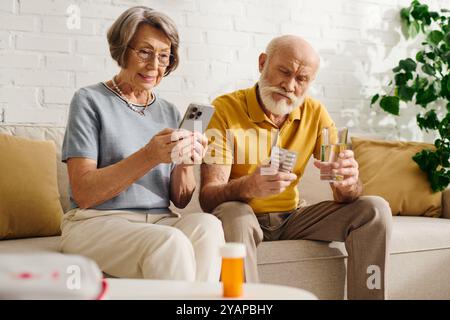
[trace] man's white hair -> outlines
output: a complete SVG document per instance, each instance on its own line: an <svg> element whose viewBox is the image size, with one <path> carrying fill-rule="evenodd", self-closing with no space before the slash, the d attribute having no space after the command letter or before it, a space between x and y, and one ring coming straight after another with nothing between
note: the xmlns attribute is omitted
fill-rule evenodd
<svg viewBox="0 0 450 320"><path fill-rule="evenodd" d="M295 35L281 35L283 36L276 37L270 41L266 48L265 52L267 55L267 60L274 56L275 53L280 49L287 46L291 46L295 43L299 44L306 49L312 51L317 58L317 67L319 67L320 61L320 57L316 51L307 41L300 37Z"/></svg>

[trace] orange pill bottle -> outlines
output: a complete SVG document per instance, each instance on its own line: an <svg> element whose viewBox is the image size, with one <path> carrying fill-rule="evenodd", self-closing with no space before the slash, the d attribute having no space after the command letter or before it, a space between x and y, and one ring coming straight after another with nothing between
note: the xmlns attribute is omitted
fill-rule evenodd
<svg viewBox="0 0 450 320"><path fill-rule="evenodd" d="M241 243L227 243L221 247L220 251L222 259L222 264L221 279L223 286L223 297L238 297L242 296L243 292L244 272L244 259L246 254L245 245Z"/></svg>

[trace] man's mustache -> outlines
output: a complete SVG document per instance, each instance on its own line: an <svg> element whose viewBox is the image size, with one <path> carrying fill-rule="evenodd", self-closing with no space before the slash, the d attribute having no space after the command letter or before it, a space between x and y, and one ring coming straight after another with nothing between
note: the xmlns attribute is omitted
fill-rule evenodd
<svg viewBox="0 0 450 320"><path fill-rule="evenodd" d="M272 93L277 93L286 97L289 99L291 103L295 101L296 101L297 97L292 93L287 92L276 87L265 87L265 90L267 90L271 92Z"/></svg>

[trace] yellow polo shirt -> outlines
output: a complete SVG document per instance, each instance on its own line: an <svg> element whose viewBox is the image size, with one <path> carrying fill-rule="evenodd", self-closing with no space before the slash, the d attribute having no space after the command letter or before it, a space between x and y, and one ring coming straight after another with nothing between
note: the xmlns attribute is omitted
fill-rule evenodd
<svg viewBox="0 0 450 320"><path fill-rule="evenodd" d="M213 102L216 111L210 122L206 133L210 142L208 151L204 161L209 164L220 164L231 165L231 171L230 180L251 174L261 162L268 160L273 143L285 149L293 150L299 154L293 171L298 177L285 191L277 195L264 198L254 198L249 202L255 213L278 212L292 211L297 208L299 201L299 193L296 187L302 176L308 161L312 154L319 160L320 154L320 139L322 128L334 126L333 122L325 108L321 103L309 97L306 98L304 104L291 113L280 129L267 117L257 100L256 91L257 85L251 88L237 91L216 98Z"/></svg>

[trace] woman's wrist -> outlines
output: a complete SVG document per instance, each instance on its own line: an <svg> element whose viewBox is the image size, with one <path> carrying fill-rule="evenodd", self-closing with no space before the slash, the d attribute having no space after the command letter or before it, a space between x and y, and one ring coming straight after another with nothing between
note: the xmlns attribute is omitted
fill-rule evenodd
<svg viewBox="0 0 450 320"><path fill-rule="evenodd" d="M148 145L145 145L141 150L144 155L146 162L152 166L150 167L153 167L159 164L157 160L156 158L155 160L155 154Z"/></svg>

